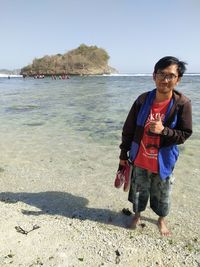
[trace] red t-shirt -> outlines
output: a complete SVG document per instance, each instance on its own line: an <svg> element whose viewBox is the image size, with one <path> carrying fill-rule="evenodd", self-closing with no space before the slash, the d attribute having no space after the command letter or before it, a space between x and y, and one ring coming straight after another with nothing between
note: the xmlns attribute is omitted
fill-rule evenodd
<svg viewBox="0 0 200 267"><path fill-rule="evenodd" d="M166 111L169 103L171 99L160 102L154 102L151 108L150 113L144 127L144 132L140 145L138 153L134 162L134 165L146 169L151 172L154 173L158 173L158 151L160 143L160 136L161 135L152 133L149 128L150 121L155 120L160 115L162 122L164 121Z"/></svg>

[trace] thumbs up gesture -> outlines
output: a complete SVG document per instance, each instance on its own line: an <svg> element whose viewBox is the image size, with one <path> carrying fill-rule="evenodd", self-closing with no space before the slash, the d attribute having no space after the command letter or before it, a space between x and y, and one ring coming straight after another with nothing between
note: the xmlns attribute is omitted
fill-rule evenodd
<svg viewBox="0 0 200 267"><path fill-rule="evenodd" d="M157 134L161 134L161 133L164 128L163 123L162 125L162 120L160 114L161 113L158 113L155 119L156 120L151 120L149 126L150 131L153 133Z"/></svg>

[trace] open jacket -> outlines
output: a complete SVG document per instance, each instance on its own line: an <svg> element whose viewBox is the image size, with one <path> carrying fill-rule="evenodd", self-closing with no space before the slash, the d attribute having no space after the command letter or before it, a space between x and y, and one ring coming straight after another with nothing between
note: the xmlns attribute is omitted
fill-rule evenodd
<svg viewBox="0 0 200 267"><path fill-rule="evenodd" d="M166 113L165 120L163 124L166 129L167 127L167 135L160 135L160 147L158 152L158 156L159 172L161 179L166 179L171 174L173 170L179 154L178 150L177 145L184 143L187 138L189 138L192 133L192 118L191 101L185 96L179 92L173 89L173 95ZM122 142L120 146L121 151L120 155L120 159L124 160L128 159L128 153L130 158L133 162L137 155L142 138L144 130L145 123L149 115L151 107L155 98L156 94L156 88L154 90L144 93L137 98L132 107L130 111L123 127L122 138Z"/></svg>

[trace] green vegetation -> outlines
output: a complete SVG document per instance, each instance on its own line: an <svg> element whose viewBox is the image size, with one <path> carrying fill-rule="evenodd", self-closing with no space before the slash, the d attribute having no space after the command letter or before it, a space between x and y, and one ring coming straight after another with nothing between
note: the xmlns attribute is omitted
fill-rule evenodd
<svg viewBox="0 0 200 267"><path fill-rule="evenodd" d="M64 75L62 74L76 75L102 74L107 73L116 72L116 70L108 66L109 55L105 50L96 46L89 46L82 44L76 49L69 51L68 53L49 56L47 55L41 58L37 58L33 60L32 64L25 67L21 69L21 74L31 76L40 74L43 75Z"/></svg>

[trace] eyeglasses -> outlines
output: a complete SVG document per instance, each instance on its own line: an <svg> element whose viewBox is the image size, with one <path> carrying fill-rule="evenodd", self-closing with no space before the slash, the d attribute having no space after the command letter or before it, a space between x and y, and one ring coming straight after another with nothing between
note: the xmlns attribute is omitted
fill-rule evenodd
<svg viewBox="0 0 200 267"><path fill-rule="evenodd" d="M160 73L156 73L156 77L160 80L165 80L166 79L168 81L172 81L178 77L179 76L177 76L174 74L166 74L162 72L158 72Z"/></svg>

